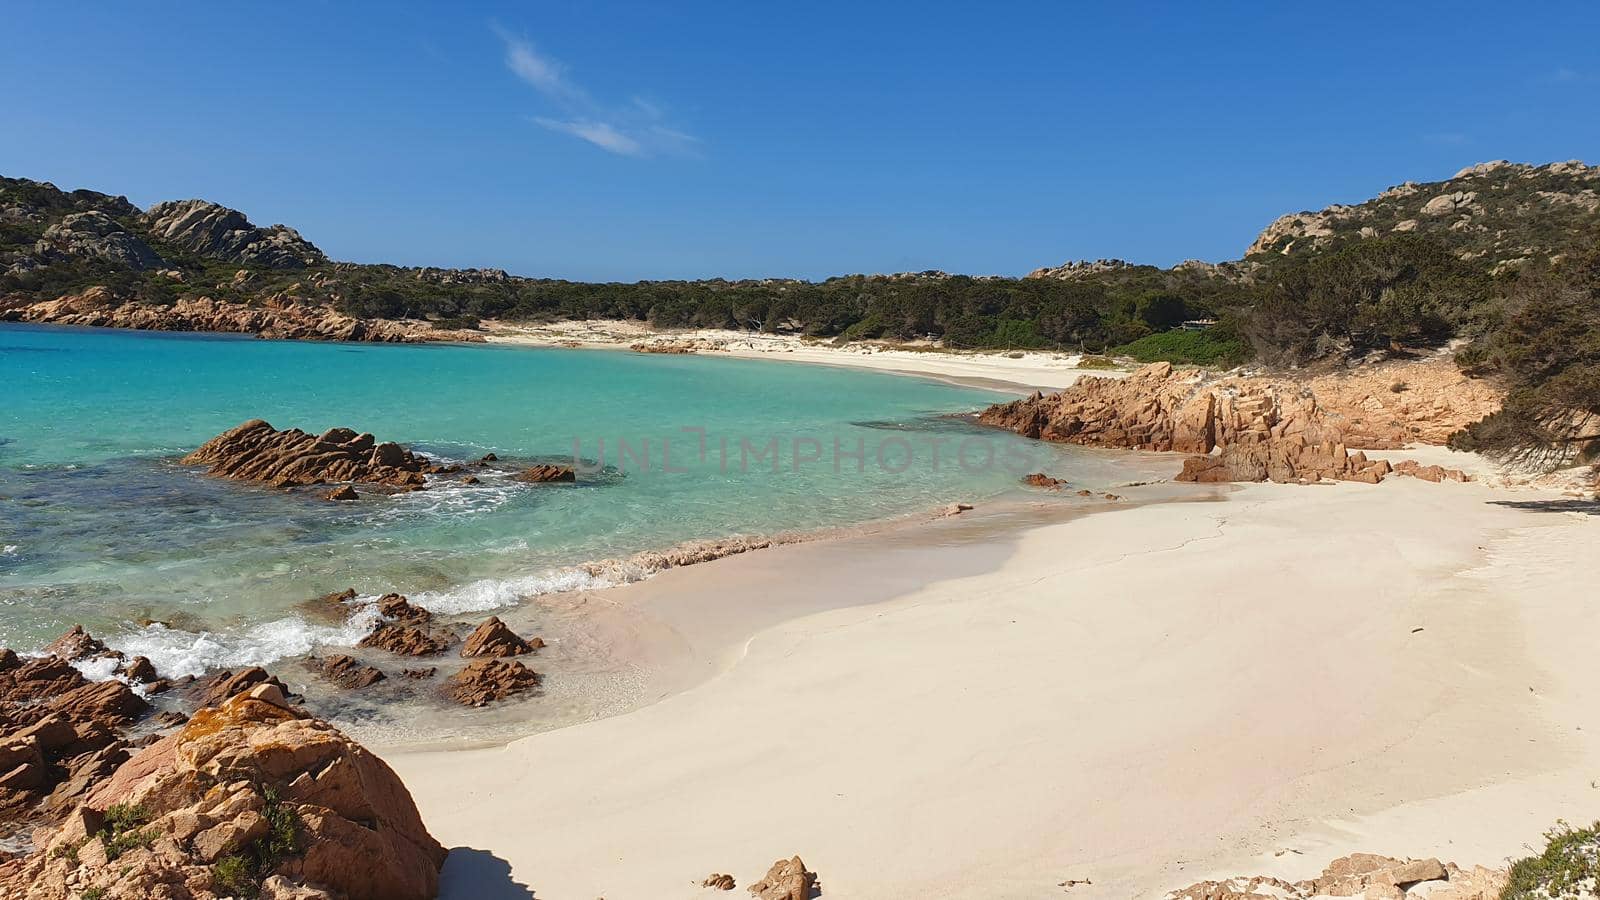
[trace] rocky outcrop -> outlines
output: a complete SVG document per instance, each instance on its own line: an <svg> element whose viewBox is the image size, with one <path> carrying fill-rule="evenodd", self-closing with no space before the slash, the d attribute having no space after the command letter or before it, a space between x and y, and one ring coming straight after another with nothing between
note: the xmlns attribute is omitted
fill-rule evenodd
<svg viewBox="0 0 1600 900"><path fill-rule="evenodd" d="M125 230L121 223L102 211L92 210L68 215L46 229L34 247L34 256L43 263L70 258L97 259L134 270L142 270L162 267L166 262L141 238Z"/></svg>
<svg viewBox="0 0 1600 900"><path fill-rule="evenodd" d="M1327 443L1311 444L1299 435L1278 440L1261 440L1227 445L1218 455L1190 457L1184 461L1183 468L1175 480L1182 482L1268 482L1309 484L1324 480L1352 481L1377 484L1392 470L1388 462L1381 460L1371 461L1360 451L1351 454L1342 444Z"/></svg>
<svg viewBox="0 0 1600 900"><path fill-rule="evenodd" d="M701 881L701 887L727 891L733 890L736 886L735 880L731 875L722 873L713 873Z"/></svg>
<svg viewBox="0 0 1600 900"><path fill-rule="evenodd" d="M763 878L750 886L748 890L758 900L811 900L813 888L817 885L816 873L809 871L799 855L789 859L776 861Z"/></svg>
<svg viewBox="0 0 1600 900"><path fill-rule="evenodd" d="M1083 378L1067 390L1048 396L1037 392L1028 398L990 407L979 415L979 422L1048 441L1155 451L1209 452L1214 443L1215 400L1209 394L1195 390L1202 375L1176 373L1169 362L1149 365L1123 379Z"/></svg>
<svg viewBox="0 0 1600 900"><path fill-rule="evenodd" d="M201 256L237 263L251 263L272 268L299 268L326 263L327 257L293 229L283 225L259 228L251 224L241 212L205 200L192 199L158 203L142 215L141 222L153 237Z"/></svg>
<svg viewBox="0 0 1600 900"><path fill-rule="evenodd" d="M492 616L477 627L465 640L459 655L463 657L507 657L524 655L544 647L544 641L536 636L531 642L524 639L515 633L497 617Z"/></svg>
<svg viewBox="0 0 1600 900"><path fill-rule="evenodd" d="M363 665L349 655L338 654L333 656L318 658L314 657L308 660L308 666L333 683L348 690L357 690L385 680L386 676L382 671L372 666Z"/></svg>
<svg viewBox="0 0 1600 900"><path fill-rule="evenodd" d="M1065 481L1042 473L1032 473L1022 478L1022 483L1028 486L1043 488L1049 490L1058 490L1069 484Z"/></svg>
<svg viewBox="0 0 1600 900"><path fill-rule="evenodd" d="M492 658L478 658L445 680L444 696L463 705L478 707L532 690L540 684L542 677L519 662Z"/></svg>
<svg viewBox="0 0 1600 900"><path fill-rule="evenodd" d="M286 685L260 667L252 666L235 671L220 670L196 681L185 690L197 706L212 706L221 704L232 697L249 691L263 684L270 684L287 695L289 691Z"/></svg>
<svg viewBox="0 0 1600 900"><path fill-rule="evenodd" d="M48 900L85 896L182 900L248 896L374 900L425 900L434 896L446 851L428 834L404 785L382 761L329 725L290 705L274 685L259 685L250 692L196 713L184 727L131 757L95 787L60 827L35 833L36 852L0 865L0 894Z"/></svg>
<svg viewBox="0 0 1600 900"><path fill-rule="evenodd" d="M377 649L403 656L427 656L443 652L450 644L449 639L435 635L425 628L393 622L386 622L380 624L358 643L359 647Z"/></svg>
<svg viewBox="0 0 1600 900"><path fill-rule="evenodd" d="M464 332L436 330L413 323L351 317L321 305L274 297L252 304L223 302L206 296L184 297L169 305L128 301L104 287L91 287L79 293L45 301L0 303L0 321L11 321L178 332L250 333L268 339L313 340L390 343L419 343L435 341L482 341L482 336Z"/></svg>
<svg viewBox="0 0 1600 900"><path fill-rule="evenodd" d="M377 443L372 435L338 427L315 436L296 429L279 431L263 420L252 419L214 438L183 458L185 464L210 466L208 473L217 476L262 483L277 487L288 487L357 482L409 489L424 488L427 475L454 472L457 468L439 465L394 443Z"/></svg>
<svg viewBox="0 0 1600 900"><path fill-rule="evenodd" d="M1388 467L1346 454L1347 448L1396 449L1412 443L1443 444L1449 435L1499 408L1499 394L1487 384L1464 377L1448 359L1380 365L1357 371L1296 380L1248 376L1217 377L1200 370L1181 371L1164 362L1151 364L1122 379L1088 378L1057 394L1039 394L986 409L978 421L1044 440L1117 448L1209 454L1222 447L1221 455L1189 461L1180 481L1258 480L1301 481L1325 477L1363 481L1381 480Z"/></svg>
<svg viewBox="0 0 1600 900"><path fill-rule="evenodd" d="M1462 259L1485 260L1495 271L1539 257L1552 259L1576 247L1600 222L1600 169L1575 160L1537 166L1499 161L1466 167L1446 180L1423 184L1409 182L1389 188L1370 200L1355 205L1335 204L1318 211L1304 211L1281 216L1262 231L1246 251L1246 265L1271 256L1303 256L1335 249L1346 243L1396 233L1420 233L1451 247Z"/></svg>
<svg viewBox="0 0 1600 900"><path fill-rule="evenodd" d="M357 644L362 647L382 650L401 656L427 656L443 652L454 640L454 636L444 631L436 631L431 627L433 618L429 610L411 604L405 596L391 592L378 599L376 606L383 620Z"/></svg>
<svg viewBox="0 0 1600 900"><path fill-rule="evenodd" d="M1331 862L1317 878L1293 882L1269 876L1236 877L1220 881L1204 881L1168 893L1165 900L1308 900L1325 897L1363 897L1367 900L1398 900L1410 896L1432 900L1497 900L1507 881L1507 872L1478 866L1466 871L1452 863L1441 863L1438 859L1402 860L1370 853L1355 853Z"/></svg>
<svg viewBox="0 0 1600 900"><path fill-rule="evenodd" d="M553 464L539 464L527 468L511 476L512 480L530 483L545 483L576 482L576 473L573 467Z"/></svg>

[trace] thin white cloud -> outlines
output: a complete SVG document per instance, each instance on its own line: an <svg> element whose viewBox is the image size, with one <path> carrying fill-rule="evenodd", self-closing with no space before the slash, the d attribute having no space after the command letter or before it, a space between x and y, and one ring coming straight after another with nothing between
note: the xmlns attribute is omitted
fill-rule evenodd
<svg viewBox="0 0 1600 900"><path fill-rule="evenodd" d="M700 139L665 122L667 115L662 106L636 96L619 108L609 109L594 100L586 90L572 79L561 62L536 50L530 42L496 26L494 30L505 45L505 64L510 71L555 104L560 115L533 116L532 120L542 128L575 137L615 154L636 157L659 155L692 156L699 154Z"/></svg>
<svg viewBox="0 0 1600 900"><path fill-rule="evenodd" d="M545 117L534 117L534 122L546 129L574 136L614 153L630 156L644 156L644 148L639 141L622 132L609 123L598 121L575 120L569 121L558 120Z"/></svg>

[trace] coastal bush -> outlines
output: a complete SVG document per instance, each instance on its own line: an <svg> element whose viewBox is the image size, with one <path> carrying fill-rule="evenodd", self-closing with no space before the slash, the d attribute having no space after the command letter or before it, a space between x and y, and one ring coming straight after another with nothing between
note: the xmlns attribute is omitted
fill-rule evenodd
<svg viewBox="0 0 1600 900"><path fill-rule="evenodd" d="M1510 867L1508 883L1500 895L1501 900L1574 900L1600 896L1600 822L1587 829L1575 829L1564 822L1558 822L1555 828L1546 833L1547 847L1538 855L1518 860Z"/></svg>
<svg viewBox="0 0 1600 900"><path fill-rule="evenodd" d="M1343 351L1361 351L1402 346L1437 346L1474 322L1493 294L1493 284L1485 272L1451 254L1442 244L1413 235L1401 234L1357 243L1325 256L1280 265L1244 318L1244 332L1259 357L1270 364L1298 365Z"/></svg>
<svg viewBox="0 0 1600 900"><path fill-rule="evenodd" d="M1174 330L1151 335L1128 344L1112 348L1109 352L1118 356L1128 356L1144 363L1163 361L1185 364L1232 367L1248 361L1252 355L1251 346L1229 326L1219 325L1203 331Z"/></svg>
<svg viewBox="0 0 1600 900"><path fill-rule="evenodd" d="M1518 275L1511 286L1502 322L1459 356L1469 373L1499 378L1508 390L1503 409L1451 437L1451 446L1536 465L1561 465L1600 442L1600 242L1594 248L1558 267L1538 266Z"/></svg>

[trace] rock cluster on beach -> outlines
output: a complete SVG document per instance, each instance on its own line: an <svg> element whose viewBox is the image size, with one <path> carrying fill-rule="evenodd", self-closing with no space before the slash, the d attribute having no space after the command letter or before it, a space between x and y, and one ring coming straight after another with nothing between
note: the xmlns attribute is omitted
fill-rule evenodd
<svg viewBox="0 0 1600 900"><path fill-rule="evenodd" d="M1216 378L1200 370L1182 371L1164 362L1150 364L1122 379L1085 378L1060 393L1035 395L985 409L978 421L1034 438L1093 446L1205 454L1187 461L1179 481L1314 481L1326 478L1376 483L1391 471L1389 464L1349 453L1352 448L1397 449L1409 443L1443 443L1451 433L1499 408L1499 397L1491 387L1464 377L1447 363L1401 363L1354 374L1322 376L1302 382L1251 377ZM1403 474L1462 480L1461 474L1408 466Z"/></svg>
<svg viewBox="0 0 1600 900"><path fill-rule="evenodd" d="M426 485L426 475L455 473L459 468L441 465L391 442L378 443L372 435L338 427L315 436L297 429L277 430L264 420L252 419L212 439L182 459L185 464L207 465L211 475L284 487L354 482L414 490Z"/></svg>
<svg viewBox="0 0 1600 900"><path fill-rule="evenodd" d="M1507 881L1507 871L1476 866L1469 870L1436 859L1402 860L1370 853L1356 853L1332 861L1317 878L1293 882L1269 876L1237 877L1219 881L1203 881L1168 893L1165 900L1309 900L1322 897L1363 897L1367 900L1400 900L1409 896L1431 900L1498 900Z"/></svg>
<svg viewBox="0 0 1600 900"><path fill-rule="evenodd" d="M179 681L160 680L146 659L124 657L75 627L36 658L23 659L10 650L0 650L0 805L11 830L33 824L32 852L0 863L0 896L61 900L85 896L179 900L244 896L304 900L323 898L432 898L446 851L427 833L407 790L386 765L333 727L291 704L280 682L256 668ZM196 705L192 717L169 709L155 714L149 702L123 680L89 681L75 665L150 676L140 691L180 693Z"/></svg>

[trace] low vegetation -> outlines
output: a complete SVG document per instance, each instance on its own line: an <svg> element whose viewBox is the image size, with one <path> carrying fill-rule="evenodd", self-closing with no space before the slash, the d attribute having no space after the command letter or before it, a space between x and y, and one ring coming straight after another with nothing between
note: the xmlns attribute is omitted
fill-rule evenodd
<svg viewBox="0 0 1600 900"><path fill-rule="evenodd" d="M1600 823L1585 829L1575 829L1563 821L1546 834L1547 845L1541 854L1516 861L1510 868L1508 883L1501 894L1501 900L1590 900L1600 896Z"/></svg>
<svg viewBox="0 0 1600 900"><path fill-rule="evenodd" d="M154 829L145 828L151 818L147 810L141 805L113 804L107 810L99 833L104 843L107 860L114 860L130 850L149 846L157 835Z"/></svg>

